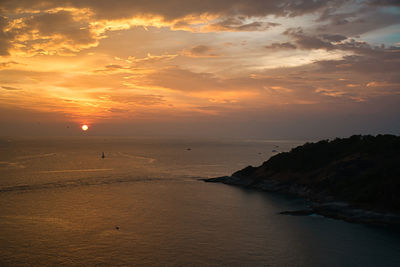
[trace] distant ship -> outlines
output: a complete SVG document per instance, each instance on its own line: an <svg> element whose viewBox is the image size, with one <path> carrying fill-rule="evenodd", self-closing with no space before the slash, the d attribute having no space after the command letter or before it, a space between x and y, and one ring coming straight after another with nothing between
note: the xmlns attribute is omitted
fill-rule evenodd
<svg viewBox="0 0 400 267"><path fill-rule="evenodd" d="M105 158L104 152L102 152L102 156L100 157Z"/></svg>

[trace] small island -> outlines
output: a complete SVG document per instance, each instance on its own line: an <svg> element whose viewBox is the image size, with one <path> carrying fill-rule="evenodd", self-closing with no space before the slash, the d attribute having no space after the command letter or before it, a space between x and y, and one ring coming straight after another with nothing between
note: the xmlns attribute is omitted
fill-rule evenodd
<svg viewBox="0 0 400 267"><path fill-rule="evenodd" d="M333 140L324 140L314 143L308 143L294 148L289 152L283 152L275 155L258 167L249 166L228 176L208 179L203 180L207 182L218 182L266 191L289 194L309 199L313 203L307 210L283 211L282 214L295 215L304 215L317 214L332 218L340 219L351 222L384 225L400 225L400 136L390 135L379 135L375 136L367 135L354 135L348 138L337 138Z"/></svg>

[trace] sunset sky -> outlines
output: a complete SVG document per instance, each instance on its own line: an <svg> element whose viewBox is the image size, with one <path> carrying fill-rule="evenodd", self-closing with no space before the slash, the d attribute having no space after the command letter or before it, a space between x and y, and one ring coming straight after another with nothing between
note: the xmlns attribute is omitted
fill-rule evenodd
<svg viewBox="0 0 400 267"><path fill-rule="evenodd" d="M334 0L330 1L272 0L188 0L184 1L138 0L71 0L67 1L33 0L1 0L0 6L0 135L26 134L43 135L68 135L81 134L82 123L90 125L87 134L106 135L149 135L263 138L310 138L338 136L362 133L385 133L400 134L400 0Z"/></svg>

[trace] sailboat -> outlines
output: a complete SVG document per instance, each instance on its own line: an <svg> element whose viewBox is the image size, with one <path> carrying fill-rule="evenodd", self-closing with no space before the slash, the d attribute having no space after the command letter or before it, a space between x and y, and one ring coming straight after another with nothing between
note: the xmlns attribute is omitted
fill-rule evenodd
<svg viewBox="0 0 400 267"><path fill-rule="evenodd" d="M105 158L104 152L102 152L102 156L100 157Z"/></svg>

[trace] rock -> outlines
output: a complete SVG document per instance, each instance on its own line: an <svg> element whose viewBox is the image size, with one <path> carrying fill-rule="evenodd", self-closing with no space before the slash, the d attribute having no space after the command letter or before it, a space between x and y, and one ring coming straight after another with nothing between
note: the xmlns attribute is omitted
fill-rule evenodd
<svg viewBox="0 0 400 267"><path fill-rule="evenodd" d="M203 181L210 182L216 182L273 192L283 193L306 198L316 203L312 208L313 212L328 217L354 222L378 224L400 224L400 161L400 137L392 135L364 136L357 135L342 139L337 138L331 141L323 140L316 143L308 143L293 149L289 152L278 153L258 167L249 166L228 176L207 179ZM288 211L283 214L306 213L306 211Z"/></svg>
<svg viewBox="0 0 400 267"><path fill-rule="evenodd" d="M307 209L305 210L288 211L285 211L278 213L284 215L303 216L306 216L314 214L314 211L311 209Z"/></svg>
<svg viewBox="0 0 400 267"><path fill-rule="evenodd" d="M225 176L221 177L212 178L200 179L206 182L222 183L226 182L224 181L230 178L229 176Z"/></svg>

